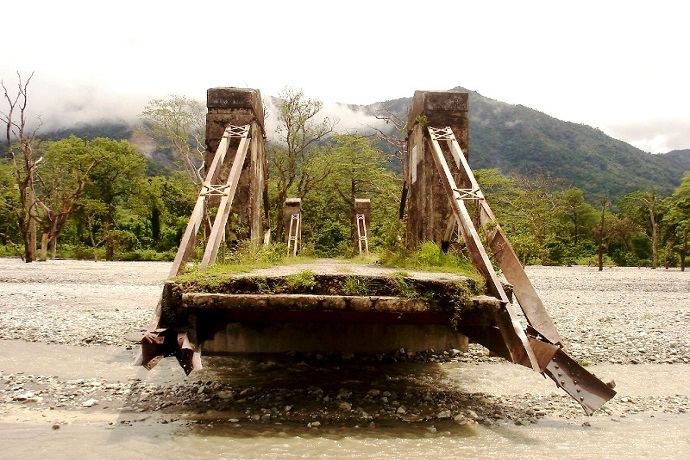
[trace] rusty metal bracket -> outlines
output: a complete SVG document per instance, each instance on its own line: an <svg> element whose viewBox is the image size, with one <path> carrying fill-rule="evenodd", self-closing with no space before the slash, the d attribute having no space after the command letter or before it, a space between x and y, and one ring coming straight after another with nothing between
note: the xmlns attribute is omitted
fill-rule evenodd
<svg viewBox="0 0 690 460"><path fill-rule="evenodd" d="M604 383L592 374L587 371L576 362L565 354L562 350L558 350L545 369L544 374L550 377L561 388L581 404L587 415L590 415L602 406L609 400L614 397L616 393L613 389L615 386L615 382Z"/></svg>
<svg viewBox="0 0 690 460"><path fill-rule="evenodd" d="M156 366L162 358L175 356L186 374L188 375L194 370L198 370L202 367L199 353L190 342L186 332L179 332L173 329L157 329L152 331L148 331L141 340L141 347L140 364L149 370Z"/></svg>

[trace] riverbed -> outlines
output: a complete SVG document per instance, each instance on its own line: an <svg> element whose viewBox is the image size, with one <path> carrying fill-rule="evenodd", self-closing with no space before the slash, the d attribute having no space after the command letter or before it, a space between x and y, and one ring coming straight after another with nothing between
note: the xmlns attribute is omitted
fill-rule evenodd
<svg viewBox="0 0 690 460"><path fill-rule="evenodd" d="M125 339L126 334L147 325L170 267L169 263L57 261L26 264L14 259L0 259L0 434L5 458L85 457L108 458L274 458L427 458L431 456L463 456L473 458L540 458L553 455L563 458L684 458L690 454L690 274L674 270L611 268L601 272L589 267L527 267L527 272L565 340L568 353L605 381L615 379L618 395L592 417L584 416L579 406L547 379L524 368L491 357L480 347L472 345L468 353L416 355L404 352L378 357L328 356L204 357L204 369L187 377L172 358L165 360L150 372L131 365L138 347Z"/></svg>

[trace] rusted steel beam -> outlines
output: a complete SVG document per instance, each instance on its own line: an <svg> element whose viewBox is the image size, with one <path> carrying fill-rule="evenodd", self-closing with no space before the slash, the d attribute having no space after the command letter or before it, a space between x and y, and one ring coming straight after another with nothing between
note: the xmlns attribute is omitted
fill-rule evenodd
<svg viewBox="0 0 690 460"><path fill-rule="evenodd" d="M528 336L519 323L515 314L508 304L495 314L495 323L506 345L512 361L529 367L549 377L581 404L585 412L589 415L614 396L613 385L602 382L565 354L560 337L510 244L497 222L450 128L440 129L428 126L429 139L433 147L431 151L443 184L451 203L473 263L485 277L489 293L501 294L502 286L498 283L493 267L487 256L464 204L465 200L475 200L479 209L480 225L484 228L490 247L506 278L513 286L515 295L529 323ZM475 332L479 340L488 343L488 348L498 354L506 350L496 342L496 331L491 329L478 329L474 331L466 325L462 329L471 338ZM461 171L462 180L466 188L458 188L448 168L440 141L444 143ZM516 347L516 336L526 352L523 356Z"/></svg>
<svg viewBox="0 0 690 460"><path fill-rule="evenodd" d="M447 128L443 131L450 135L445 138L453 157L457 162L464 180L469 186L473 196L468 197L476 200L480 209L480 224L487 236L487 240L494 256L508 282L512 285L516 298L531 327L551 343L559 345L562 341L553 322L546 311L537 293L526 274L518 258L490 208L468 163L451 131Z"/></svg>
<svg viewBox="0 0 690 460"><path fill-rule="evenodd" d="M604 383L595 376L586 370L571 358L565 354L566 353L560 348L549 363L544 372L547 375L561 388L577 401L578 401L588 415L590 415L602 406L609 400L615 396L615 382Z"/></svg>
<svg viewBox="0 0 690 460"><path fill-rule="evenodd" d="M161 359L165 357L176 357L179 363L188 376L194 370L198 370L202 368L200 356L196 349L190 342L185 332L179 332L173 329L156 329L146 333L141 340L141 351L135 363L144 367L149 370L156 366Z"/></svg>
<svg viewBox="0 0 690 460"><path fill-rule="evenodd" d="M454 137L452 130L442 131L429 127L428 132L432 146L431 153L438 172L440 180L450 201L453 212L457 220L471 259L474 265L485 278L488 291L500 300L503 305L502 311L496 312L496 322L509 348L513 362L522 362L526 356L535 371L541 372L537 360L532 351L525 333L512 307L500 281L484 248L464 202L459 195L458 188L451 173L438 141L439 135Z"/></svg>

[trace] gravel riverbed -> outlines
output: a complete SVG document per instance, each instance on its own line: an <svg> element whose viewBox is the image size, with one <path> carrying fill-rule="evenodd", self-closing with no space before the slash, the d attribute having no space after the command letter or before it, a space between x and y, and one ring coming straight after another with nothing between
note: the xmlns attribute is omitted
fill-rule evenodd
<svg viewBox="0 0 690 460"><path fill-rule="evenodd" d="M586 425L598 417L625 418L632 414L683 413L690 411L690 393L682 383L690 374L690 272L610 267L601 272L589 267L530 267L526 270L565 341L567 354L590 368L605 381L616 379L619 394L591 418L583 418L580 406L537 374L489 356L484 348L471 344L469 352L410 353L402 349L395 353L362 357L348 354L310 355L291 354L257 358L220 357L204 358L206 368L187 377L171 362L149 373L130 365L137 346L126 340L125 334L143 328L151 317L170 265L165 263L59 261L26 264L14 259L0 259L0 343L8 356L0 359L0 420L34 413L50 419L58 429L68 413L76 416L102 411L115 415L106 423L131 424L154 418L158 423L215 421L233 426L291 424L313 428L338 425L368 427L399 423L423 425L427 429L470 424L496 425L536 423L545 416L581 420ZM665 379L656 392L650 389L655 383L621 386L620 375L632 382L656 376ZM106 367L89 363L90 358L108 363Z"/></svg>

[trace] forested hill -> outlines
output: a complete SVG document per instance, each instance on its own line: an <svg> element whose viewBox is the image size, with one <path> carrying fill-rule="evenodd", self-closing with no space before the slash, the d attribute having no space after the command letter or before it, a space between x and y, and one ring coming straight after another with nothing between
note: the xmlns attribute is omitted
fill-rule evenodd
<svg viewBox="0 0 690 460"><path fill-rule="evenodd" d="M671 194L679 184L683 175L690 170L690 150L678 150L664 154L653 155L606 135L602 131L585 125L561 121L548 115L521 105L513 105L491 99L457 86L455 90L468 92L470 99L470 163L473 168L496 168L506 176L539 174L548 178L559 188L574 186L582 189L588 201L595 202L606 193L614 201L625 193L637 190L653 190L663 196ZM50 133L43 133L45 138L55 139L74 134L81 137L105 136L115 139L129 138L153 163L171 167L173 163L169 149L162 149L137 133L136 127L123 122L96 120L91 124L84 124ZM404 120L412 98L401 98L364 106L347 106L353 110L380 114L383 106ZM396 130L391 126L391 134Z"/></svg>
<svg viewBox="0 0 690 460"><path fill-rule="evenodd" d="M597 129L585 125L561 121L548 115L521 105L513 105L490 99L472 91L457 86L454 90L469 92L470 102L470 162L473 169L486 168L496 168L505 175L519 174L523 175L542 174L564 186L575 186L583 190L588 201L594 201L606 193L613 199L631 191L646 189L658 191L661 195L668 195L678 186L684 173L690 170L690 150L675 151L670 153L653 155L609 136ZM383 106L403 119L412 98L403 98L366 106L368 110L377 111Z"/></svg>

